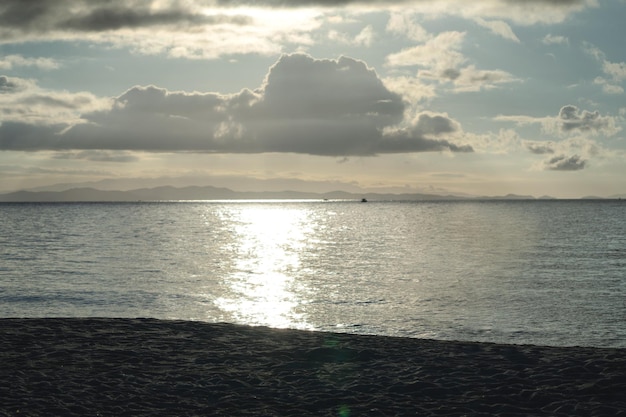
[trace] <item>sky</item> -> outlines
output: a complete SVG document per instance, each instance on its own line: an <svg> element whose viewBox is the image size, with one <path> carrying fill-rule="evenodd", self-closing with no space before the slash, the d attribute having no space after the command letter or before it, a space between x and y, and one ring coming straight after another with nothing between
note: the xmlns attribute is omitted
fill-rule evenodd
<svg viewBox="0 0 626 417"><path fill-rule="evenodd" d="M3 0L0 4L0 193L57 184L81 184L106 180L120 190L148 184L227 186L240 191L290 189L321 192L334 190L484 195L513 194L567 198L626 194L626 50L623 43L626 38L626 0L300 0L118 0L96 1L66 0Z"/></svg>

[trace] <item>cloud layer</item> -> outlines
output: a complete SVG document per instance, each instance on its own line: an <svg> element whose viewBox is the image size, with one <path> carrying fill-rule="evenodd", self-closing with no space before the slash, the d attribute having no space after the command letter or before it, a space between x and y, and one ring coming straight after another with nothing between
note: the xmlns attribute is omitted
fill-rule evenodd
<svg viewBox="0 0 626 417"><path fill-rule="evenodd" d="M34 0L4 0L0 5L0 43L22 42L32 40L45 41L74 39L93 42L103 42L117 45L134 46L137 51L153 54L165 52L174 56L209 58L232 53L248 53L273 54L280 53L283 45L298 39L311 44L310 29L318 27L317 17L332 10L358 14L366 10L384 11L399 11L405 15L416 14L424 16L454 15L473 20L500 36L519 42L508 22L528 24L561 22L573 13L595 5L595 0L473 0L470 6L466 0L420 0L416 1L400 0L387 1L373 0L311 0L297 1L275 0L208 0L191 2L182 0L109 0L105 2L73 0L38 1ZM177 43L154 39L154 33L177 35ZM372 33L364 32L362 42L367 42ZM258 10L271 10L274 16L258 13ZM307 16L302 15L304 9L317 11ZM247 39L251 46L247 48L243 39Z"/></svg>
<svg viewBox="0 0 626 417"><path fill-rule="evenodd" d="M66 94L61 96L48 92L37 91L31 86L30 93L19 92L20 83L26 85L25 80L0 78L0 86L5 102L3 110L6 114L16 102L23 106L25 114L40 115L35 121L16 113L0 125L0 150L87 150L91 149L239 153L285 152L332 156L373 155L385 153L436 151L470 152L471 146L458 142L462 136L460 125L446 115L424 112L405 122L405 105L401 96L387 89L374 71L361 61L346 57L335 60L318 60L303 54L283 55L271 68L263 85L255 91L245 89L236 94L172 92L155 86L138 86L105 103L88 94ZM47 107L64 111L45 118L50 112ZM68 114L88 109L77 119ZM41 106L34 110L28 113L28 106Z"/></svg>

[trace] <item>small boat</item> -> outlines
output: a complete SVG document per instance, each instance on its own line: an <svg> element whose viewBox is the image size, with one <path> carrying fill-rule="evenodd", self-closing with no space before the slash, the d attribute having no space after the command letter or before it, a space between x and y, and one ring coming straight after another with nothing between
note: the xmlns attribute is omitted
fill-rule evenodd
<svg viewBox="0 0 626 417"><path fill-rule="evenodd" d="M367 202L367 199L366 198L362 198L361 201L363 203Z"/></svg>

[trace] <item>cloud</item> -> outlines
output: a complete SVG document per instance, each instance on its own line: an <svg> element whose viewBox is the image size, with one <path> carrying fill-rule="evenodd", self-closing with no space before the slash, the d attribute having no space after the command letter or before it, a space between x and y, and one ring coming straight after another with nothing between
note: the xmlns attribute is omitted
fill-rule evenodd
<svg viewBox="0 0 626 417"><path fill-rule="evenodd" d="M597 111L580 110L577 106L571 105L565 105L560 110L558 116L535 117L522 115L512 116L506 116L500 115L493 119L498 121L513 122L519 125L540 124L544 132L557 135L586 134L596 135L613 136L619 132L621 128L618 124L618 118L613 116L603 116Z"/></svg>
<svg viewBox="0 0 626 417"><path fill-rule="evenodd" d="M554 143L550 142L544 143L546 142L529 142L524 143L526 147L531 153L540 155L547 154L552 154L555 152L554 147Z"/></svg>
<svg viewBox="0 0 626 417"><path fill-rule="evenodd" d="M53 159L81 160L85 160L97 162L110 162L127 163L140 161L138 157L129 152L118 151L87 150L89 151L71 152L60 152L54 155Z"/></svg>
<svg viewBox="0 0 626 417"><path fill-rule="evenodd" d="M404 49L399 52L388 55L386 59L386 65L393 67L399 67L416 66L425 67L440 72L455 68L467 60L459 51L465 37L465 32L451 31L447 31L430 38L423 44Z"/></svg>
<svg viewBox="0 0 626 417"><path fill-rule="evenodd" d="M361 61L346 57L333 60L312 58L306 54L283 55L270 69L262 86L254 91L246 89L234 94L172 92L155 86L134 87L117 97L106 107L83 113L80 121L57 123L51 121L34 123L27 118L4 121L0 126L0 150L129 150L234 153L287 152L330 156L375 155L381 153L436 151L469 152L473 148L454 142L462 136L459 124L444 114L422 113L409 123L403 124L405 106L402 96L389 90L374 71ZM68 96L68 100L59 102L46 101L35 95L25 97L43 107L70 107L78 97Z"/></svg>
<svg viewBox="0 0 626 417"><path fill-rule="evenodd" d="M520 43L519 38L515 34L509 24L503 21L499 20L494 20L488 21L479 17L474 20L477 24L488 29L493 33L505 39L510 40L516 43Z"/></svg>
<svg viewBox="0 0 626 417"><path fill-rule="evenodd" d="M134 1L110 0L106 2L97 2L66 0L56 0L52 2L42 2L30 0L4 0L0 8L0 23L5 37L11 33L33 34L37 35L62 31L98 32L132 28L174 25L178 27L186 27L200 25L225 24L245 25L252 23L248 17L239 15L205 15L200 8L193 8L186 4L179 2Z"/></svg>
<svg viewBox="0 0 626 417"><path fill-rule="evenodd" d="M479 17L495 19L509 19L521 24L550 23L562 22L571 14L588 8L597 6L597 0L474 0L470 3L466 0L395 0L302 0L298 1L280 0L218 0L217 4L224 7L249 6L283 8L313 7L334 8L342 8L346 7L357 8L378 9L382 8L403 11L407 13L414 12L426 15L452 15L470 18Z"/></svg>
<svg viewBox="0 0 626 417"><path fill-rule="evenodd" d="M215 8L212 1L189 2L176 0L168 1L155 0L139 1L109 0L105 2L95 2L84 0L60 0L41 2L30 0L7 0L0 3L0 43L21 43L29 41L66 41L77 40L85 42L105 43L109 46L131 49L134 53L153 55L162 54L174 57L193 59L212 59L226 55L246 54L275 55L280 54L284 45L292 43L303 45L312 43L310 33L321 25L319 11L252 9Z"/></svg>
<svg viewBox="0 0 626 417"><path fill-rule="evenodd" d="M287 50L301 50L325 39L314 32L330 22L337 12L360 19L365 11L392 15L386 30L420 41L426 40L426 31L413 21L412 16L419 16L423 19L451 16L478 21L498 35L515 41L516 37L509 23L525 25L561 22L572 14L593 6L596 0L546 0L540 1L474 0L469 7L467 0L369 1L338 1L322 0L288 1L257 0L245 1L203 0L194 1L178 0L110 0L103 2L75 0L36 1L32 0L5 0L0 3L0 44L29 42L76 41L105 44L110 47L125 48L137 54L158 55L190 59L216 59L221 57L245 54L276 56ZM373 29L367 27L353 40L360 45L370 46L374 35ZM56 61L23 62L19 65L37 65L48 69L59 66ZM339 32L331 32L331 38L344 42L349 41ZM5 62L4 67L16 65Z"/></svg>
<svg viewBox="0 0 626 417"><path fill-rule="evenodd" d="M8 94L17 92L28 88L29 83L24 80L17 78L10 78L6 76L0 76L0 94Z"/></svg>
<svg viewBox="0 0 626 417"><path fill-rule="evenodd" d="M542 39L542 43L546 44L547 45L553 45L557 44L564 45L569 45L569 40L568 38L563 36L557 35L548 34Z"/></svg>
<svg viewBox="0 0 626 417"><path fill-rule="evenodd" d="M87 31L107 31L125 28L136 28L174 25L181 27L204 25L229 24L240 26L252 24L252 20L249 16L239 15L231 16L222 14L214 15L205 15L186 10L179 9L154 11L149 8L100 7L71 17L58 23L60 27L72 30Z"/></svg>
<svg viewBox="0 0 626 417"><path fill-rule="evenodd" d="M612 95L618 95L624 93L624 88L619 85L613 83L606 79L602 77L596 77L594 80L594 84L601 85L604 93Z"/></svg>
<svg viewBox="0 0 626 417"><path fill-rule="evenodd" d="M80 121L80 114L103 108L109 104L109 100L100 98L88 92L72 92L48 90L40 88L35 81L16 77L0 76L0 122L5 123L16 123L53 124L57 125L75 123Z"/></svg>
<svg viewBox="0 0 626 417"><path fill-rule="evenodd" d="M575 155L568 157L564 155L560 155L549 159L545 165L546 169L550 170L559 171L576 171L584 169L587 163L587 161L583 159L579 156Z"/></svg>
<svg viewBox="0 0 626 417"><path fill-rule="evenodd" d="M194 29L218 25L252 26L259 24L255 17L245 13L247 8L268 9L273 11L303 9L343 9L357 12L366 9L384 11L414 12L424 15L454 15L472 19L477 18L490 20L484 23L494 32L510 38L512 32L503 18L522 24L561 22L571 14L596 5L595 0L476 0L468 7L467 0L421 0L417 1L401 0L383 1L317 0L288 1L284 0L208 0L191 2L179 0L164 1L156 0L109 0L105 2L96 2L85 0L62 0L48 1L4 0L0 5L0 39L18 41L29 39L60 39L77 38L87 33L162 28L166 27L181 33Z"/></svg>
<svg viewBox="0 0 626 417"><path fill-rule="evenodd" d="M385 84L391 91L402 95L405 101L413 106L417 106L428 100L437 97L435 86L431 83L424 83L420 78L407 76L395 76L393 77L388 77L384 79Z"/></svg>
<svg viewBox="0 0 626 417"><path fill-rule="evenodd" d="M455 86L457 92L466 91L478 91L482 89L491 89L496 88L498 84L502 84L519 81L506 71L498 70L481 70L477 69L472 64L460 70L455 70L449 69L447 74ZM441 74L445 77L446 73Z"/></svg>
<svg viewBox="0 0 626 417"><path fill-rule="evenodd" d="M432 0L340 0L301 0L297 1L283 0L216 0L219 5L252 5L256 6L263 5L273 7L299 7L315 5L320 6L338 7L350 4L371 4L375 5L388 4L399 4L427 2ZM529 4L542 4L565 5L585 3L579 0L523 0L522 3ZM501 1L483 1L483 3L516 3L520 0L503 0Z"/></svg>
<svg viewBox="0 0 626 417"><path fill-rule="evenodd" d="M587 132L603 132L609 135L617 133L617 129L614 118L603 116L597 111L590 112L582 109L582 111L573 105L568 105L561 108L558 118L556 120L559 127L564 132L576 131Z"/></svg>
<svg viewBox="0 0 626 417"><path fill-rule="evenodd" d="M616 82L621 82L626 80L626 62L611 62L607 60L603 60L603 69L604 73L608 75Z"/></svg>
<svg viewBox="0 0 626 417"><path fill-rule="evenodd" d="M602 72L609 78L597 77L594 81L595 84L602 85L604 92L608 94L622 94L625 90L620 84L626 81L626 62L612 62L606 59L604 52L595 46L589 43L584 43L583 45L585 52L592 56L597 61L602 64Z"/></svg>
<svg viewBox="0 0 626 417"><path fill-rule="evenodd" d="M497 116L495 120L511 122L521 125L540 124L542 132L563 138L559 140L539 141L523 140L522 145L526 150L535 155L548 155L547 159L535 167L541 169L557 171L573 171L587 168L590 160L594 161L614 158L617 154L613 151L605 148L592 137L600 135L611 137L618 133L621 129L617 124L621 117L603 116L597 111L582 110L573 105L566 105L561 108L557 116L536 117L528 116Z"/></svg>
<svg viewBox="0 0 626 417"><path fill-rule="evenodd" d="M7 55L1 58L0 59L0 69L6 70L10 70L16 67L34 67L45 70L58 69L61 65L56 61L49 58L27 58L20 55L12 54L14 55Z"/></svg>
<svg viewBox="0 0 626 417"><path fill-rule="evenodd" d="M439 137L447 135L453 135L461 131L459 124L445 115L424 112L417 115L408 128L392 129L388 130L386 139L382 146L382 152L391 153L414 152L417 148L420 151L443 151L448 150L454 152L473 152L473 148L469 145L457 145Z"/></svg>
<svg viewBox="0 0 626 417"><path fill-rule="evenodd" d="M590 160L600 161L620 157L618 152L606 148L596 141L592 139L581 136L576 136L558 141L523 141L523 145L527 150L536 155L545 155L549 156L539 166L540 169L554 170L581 170L587 167Z"/></svg>
<svg viewBox="0 0 626 417"><path fill-rule="evenodd" d="M335 30L331 30L328 34L328 38L333 41L349 45L360 46L370 46L373 41L375 37L375 33L373 28L370 24L364 28L359 33L355 35L351 35L346 33L342 33Z"/></svg>
<svg viewBox="0 0 626 417"><path fill-rule="evenodd" d="M477 18L493 21L508 21L520 25L527 25L557 23L562 22L573 14L598 5L597 0L474 0L470 2L466 0L420 0L416 1L405 1L353 2L353 4L371 8L382 7L406 14L418 14L429 17L453 16L473 20ZM345 4L350 2L323 2L328 4L339 3ZM295 4L301 4L301 2L291 2ZM503 31L500 27L497 31Z"/></svg>
<svg viewBox="0 0 626 417"><path fill-rule="evenodd" d="M423 44L401 50L401 51L387 56L386 65L392 67L417 67L422 68L418 73L419 78L438 81L444 83L451 82L457 92L475 91L494 88L499 84L517 81L510 73L500 70L481 70L472 65L463 66L467 60L459 50L465 38L465 32L450 31L441 33L428 39Z"/></svg>
<svg viewBox="0 0 626 417"><path fill-rule="evenodd" d="M399 12L391 12L386 28L388 32L405 36L409 39L418 42L423 42L429 39L431 37L428 33L420 24L416 22L410 14Z"/></svg>

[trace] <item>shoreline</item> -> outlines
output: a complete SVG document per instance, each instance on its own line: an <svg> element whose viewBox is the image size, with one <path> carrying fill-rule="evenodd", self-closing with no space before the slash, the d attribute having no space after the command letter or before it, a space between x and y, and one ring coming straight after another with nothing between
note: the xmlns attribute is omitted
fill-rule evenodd
<svg viewBox="0 0 626 417"><path fill-rule="evenodd" d="M233 324L149 319L91 318L0 318L0 416L21 415L109 416L202 415L247 416L260 415L301 416L414 415L427 416L496 415L605 416L626 415L626 349L612 348L564 347L445 341L254 327Z"/></svg>

